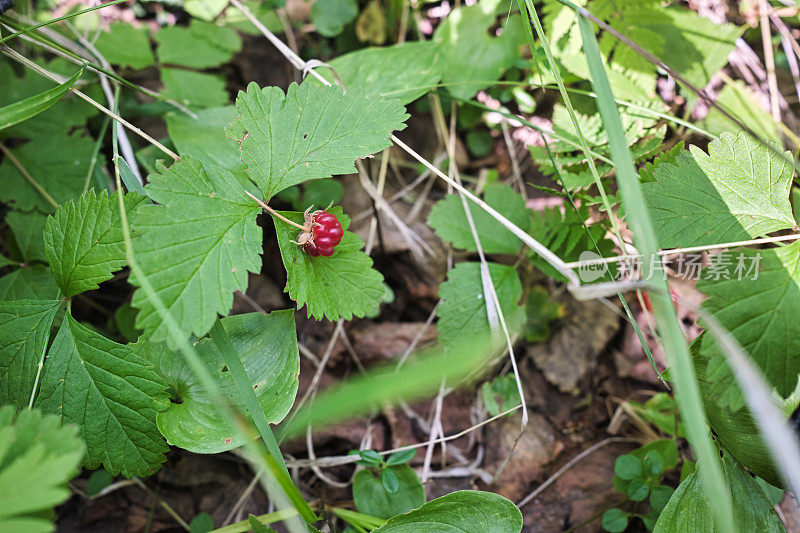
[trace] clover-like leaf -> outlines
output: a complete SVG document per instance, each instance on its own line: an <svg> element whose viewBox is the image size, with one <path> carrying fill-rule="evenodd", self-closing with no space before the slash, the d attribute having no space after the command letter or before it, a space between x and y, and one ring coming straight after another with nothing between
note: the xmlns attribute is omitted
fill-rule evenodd
<svg viewBox="0 0 800 533"><path fill-rule="evenodd" d="M447 280L439 287L439 295L441 302L437 309L439 341L446 346L457 339L480 333L489 334L490 328L481 274L481 265L477 262L464 262L458 264L449 271ZM525 320L524 306L517 305L522 295L522 286L514 266L508 266L488 262L488 269L509 330L513 331L521 327Z"/></svg>
<svg viewBox="0 0 800 533"><path fill-rule="evenodd" d="M283 310L264 315L257 313L235 315L221 320L235 350L241 360L261 407L270 423L278 423L285 417L293 404L298 386L299 359L293 310ZM218 453L238 447L244 444L224 412L219 409L212 394L205 390L183 357L169 350L165 345L140 341L132 347L135 352L152 363L169 386L172 395L170 407L156 416L158 427L170 443L197 453ZM221 394L237 402L244 409L237 387L221 355L213 342L206 338L196 344L199 355L214 379Z"/></svg>
<svg viewBox="0 0 800 533"><path fill-rule="evenodd" d="M17 300L12 302L0 302L0 404L11 404L21 408L27 406L33 390L38 365L43 361L50 333L50 329L61 301L55 300Z"/></svg>
<svg viewBox="0 0 800 533"><path fill-rule="evenodd" d="M372 268L372 259L360 249L365 245L357 235L347 231L331 257L310 257L297 245L291 242L297 239L300 230L273 216L284 266L287 271L286 290L299 307L306 306L308 314L319 320L326 318L333 321L341 317L349 320L354 316L363 317L377 309L384 294L383 276ZM345 231L349 226L350 220L338 206L328 210L336 216ZM298 212L280 212L282 216L297 223L303 224L303 214Z"/></svg>
<svg viewBox="0 0 800 533"><path fill-rule="evenodd" d="M44 233L45 249L54 278L65 295L69 297L97 288L98 284L111 278L113 272L122 268L126 262L117 195L110 199L105 192L96 193L91 189L81 197L59 206L54 216L48 217ZM133 216L135 208L144 201L145 197L129 192L124 199L126 210Z"/></svg>
<svg viewBox="0 0 800 533"><path fill-rule="evenodd" d="M396 100L386 101L376 97L367 98L361 90L354 88L345 94L337 86L322 86L308 83L290 85L285 95L279 87L260 88L252 82L245 92L240 92L236 101L237 117L227 134L240 142L243 161L249 165L248 176L262 191L267 200L285 188L312 179L326 178L336 174L349 174L354 172L354 161L389 147L392 130L402 130L407 117L403 106Z"/></svg>
<svg viewBox="0 0 800 533"><path fill-rule="evenodd" d="M723 133L719 139L709 143L709 154L694 146L678 155L674 164L665 162L656 166L653 174L656 181L641 184L651 214L660 246L665 247L685 247L743 240L764 235L779 230L797 227L789 201L789 192L792 180L791 154L787 151L782 158L742 132L737 135Z"/></svg>
<svg viewBox="0 0 800 533"><path fill-rule="evenodd" d="M85 449L75 425L62 425L57 416L43 414L37 409L26 409L19 411L8 405L0 407L0 501L4 502L0 508L0 527L3 531L31 533L56 531L49 517L53 514L52 508L66 501L72 493L66 483L76 474Z"/></svg>
<svg viewBox="0 0 800 533"><path fill-rule="evenodd" d="M409 465L405 464L385 467L384 471L391 471L397 483L397 489L392 492L387 490L382 481L382 476L369 468L358 471L353 479L353 498L357 509L362 513L381 518L387 519L419 507L425 503L425 491L417 475Z"/></svg>
<svg viewBox="0 0 800 533"><path fill-rule="evenodd" d="M219 314L226 315L232 306L234 291L247 289L247 272L259 272L262 234L255 220L260 207L246 195L243 188L229 171L183 155L180 162L168 168L161 165L157 174L150 175L146 189L151 199L162 205L143 205L139 208L134 227L142 236L134 240L134 250L136 258L149 281L187 338L192 334L202 336L210 329ZM144 330L149 339L158 342L169 339L167 330L159 314L141 288L134 293L132 304L141 310L136 326ZM133 278L131 282L138 284L139 280Z"/></svg>
<svg viewBox="0 0 800 533"><path fill-rule="evenodd" d="M702 304L738 341L783 398L795 391L800 370L800 323L795 319L800 313L800 241L783 247L766 250L743 250L718 254L711 266L705 269L696 287L710 297ZM709 338L703 344L703 353L707 355L717 354L709 360L708 376L716 376L712 390L720 406L736 410L744 404L735 380L726 367L723 356L713 339Z"/></svg>
<svg viewBox="0 0 800 533"><path fill-rule="evenodd" d="M452 243L454 247L470 251L478 251L460 196L452 194L437 202L432 208L427 222L442 240ZM484 252L489 253L515 254L519 251L521 244L518 238L509 231L494 218L472 202L467 202ZM503 184L491 184L486 187L484 201L518 226L525 227L528 223L530 214L521 195L515 192L510 186Z"/></svg>
<svg viewBox="0 0 800 533"><path fill-rule="evenodd" d="M41 389L36 404L46 412L58 414L64 423L77 423L87 446L86 467L93 469L102 465L113 474L121 473L127 477L152 474L165 460L164 453L169 449L155 424L156 413L167 407L166 385L145 360L138 356L127 346L116 343L81 325L68 313L50 349L43 369Z"/></svg>

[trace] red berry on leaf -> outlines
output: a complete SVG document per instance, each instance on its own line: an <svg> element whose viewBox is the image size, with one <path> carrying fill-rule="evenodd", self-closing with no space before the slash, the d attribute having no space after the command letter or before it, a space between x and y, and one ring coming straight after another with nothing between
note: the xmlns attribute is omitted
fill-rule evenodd
<svg viewBox="0 0 800 533"><path fill-rule="evenodd" d="M307 211L303 232L298 237L298 242L304 251L313 257L321 256L326 257L333 255L335 246L339 244L344 234L343 229L336 216L326 211L317 211L309 215Z"/></svg>

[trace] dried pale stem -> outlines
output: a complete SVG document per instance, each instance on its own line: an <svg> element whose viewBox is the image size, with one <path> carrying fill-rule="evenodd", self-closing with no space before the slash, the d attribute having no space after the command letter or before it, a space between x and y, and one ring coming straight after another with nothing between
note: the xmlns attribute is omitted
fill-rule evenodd
<svg viewBox="0 0 800 533"><path fill-rule="evenodd" d="M306 227L288 219L276 211L261 200L256 197L248 191L245 191L248 196L258 203L261 207L272 215L287 223L304 231L308 229Z"/></svg>

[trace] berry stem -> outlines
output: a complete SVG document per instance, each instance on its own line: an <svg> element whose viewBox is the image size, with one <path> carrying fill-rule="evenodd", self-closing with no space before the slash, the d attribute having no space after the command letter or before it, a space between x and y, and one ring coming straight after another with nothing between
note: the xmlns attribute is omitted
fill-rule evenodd
<svg viewBox="0 0 800 533"><path fill-rule="evenodd" d="M307 228L299 224L288 219L280 214L272 208L262 201L253 195L249 191L245 191L247 195L258 203L261 207L272 215L293 226L305 231Z"/></svg>

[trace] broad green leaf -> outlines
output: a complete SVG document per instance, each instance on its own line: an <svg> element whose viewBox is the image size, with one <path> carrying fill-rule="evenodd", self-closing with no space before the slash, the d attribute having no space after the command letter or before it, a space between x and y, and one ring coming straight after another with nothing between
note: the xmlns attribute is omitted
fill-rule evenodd
<svg viewBox="0 0 800 533"><path fill-rule="evenodd" d="M403 104L407 104L422 96L438 84L441 76L438 64L439 59L437 46L429 41L402 43L387 47L371 47L344 54L330 61L330 65L335 70L344 86L351 89L357 88L363 90L368 98L376 96L386 99L397 99ZM336 80L326 69L319 70L332 84Z"/></svg>
<svg viewBox="0 0 800 533"><path fill-rule="evenodd" d="M522 21L518 15L506 16L506 8L501 0L481 0L478 4L453 10L435 32L433 40L438 47L441 56L438 61L441 71L443 83L455 98L470 99L481 89L488 87L498 80L520 55L519 47L525 43ZM502 32L499 37L490 37L489 28L495 26L498 13L502 13Z"/></svg>
<svg viewBox="0 0 800 533"><path fill-rule="evenodd" d="M234 30L209 22L194 19L188 27L174 26L163 28L154 36L155 40L158 44L158 57L161 63L202 69L216 66L228 62L236 52L241 49L242 41Z"/></svg>
<svg viewBox="0 0 800 533"><path fill-rule="evenodd" d="M83 72L82 68L68 80L61 84L46 91L5 106L0 108L0 131L26 120L44 111L56 103L63 95L67 93L72 86L80 77Z"/></svg>
<svg viewBox="0 0 800 533"><path fill-rule="evenodd" d="M181 155L188 155L200 160L205 164L212 164L226 169L238 176L245 176L244 172L247 166L241 159L238 143L225 135L225 128L232 123L236 115L236 109L232 106L226 106L201 110L197 112L197 120L183 113L171 113L166 116L167 127L170 138Z"/></svg>
<svg viewBox="0 0 800 533"><path fill-rule="evenodd" d="M386 524L375 530L375 533L520 533L523 523L522 514L513 503L499 495L490 492L462 490L454 492L433 500L413 511L389 519Z"/></svg>
<svg viewBox="0 0 800 533"><path fill-rule="evenodd" d="M762 106L759 99L743 81L736 80L725 85L716 97L715 101L743 123L747 125L762 138L770 140L777 143L781 143L781 135L772 116ZM715 108L711 108L708 114L702 123L705 128L712 133L718 134L724 131L730 131L740 129L736 125Z"/></svg>
<svg viewBox="0 0 800 533"><path fill-rule="evenodd" d="M117 195L110 199L105 191L98 193L91 189L84 195L59 207L54 216L48 217L44 235L45 248L53 275L64 294L69 297L98 287L99 283L110 279L115 271L120 270L126 263L122 230ZM136 208L146 198L130 192L123 200L132 221Z"/></svg>
<svg viewBox="0 0 800 533"><path fill-rule="evenodd" d="M643 465L641 460L635 456L627 454L617 457L615 462L614 473L623 480L632 480L641 476Z"/></svg>
<svg viewBox="0 0 800 533"><path fill-rule="evenodd" d="M77 424L87 446L86 466L92 470L102 465L113 475L121 473L127 477L150 475L165 461L164 453L169 450L156 425L156 414L168 406L166 386L145 360L134 353L128 346L115 343L81 325L68 313L50 349L43 372L40 392L36 404L45 411L60 416L63 422Z"/></svg>
<svg viewBox="0 0 800 533"><path fill-rule="evenodd" d="M795 318L800 314L800 241L786 246L761 250L744 249L717 255L711 266L705 269L696 287L710 297L703 302L703 308L712 314L737 340L781 396L786 397L796 389L800 370L800 325ZM735 410L745 405L731 372L725 372L724 356L720 353L712 338L702 345L706 354L716 354L709 363L709 375L714 381L713 391L720 406Z"/></svg>
<svg viewBox="0 0 800 533"><path fill-rule="evenodd" d="M709 500L703 487L701 478L703 471L701 464L699 469L684 480L672 496L659 517L654 529L654 533L681 533L689 531L700 531L714 533L724 533L717 521L713 502ZM728 453L724 453L722 460L723 473L733 503L734 521L739 531L784 532L781 522L762 489L755 481Z"/></svg>
<svg viewBox="0 0 800 533"><path fill-rule="evenodd" d="M603 513L602 522L603 529L611 533L619 533L624 532L627 528L630 513L617 508L612 508Z"/></svg>
<svg viewBox="0 0 800 533"><path fill-rule="evenodd" d="M344 94L341 88L334 86L327 87L305 83L301 85L292 84L285 95L279 87L260 88L252 82L245 92L240 92L236 101L237 117L227 134L240 142L243 161L249 165L248 175L263 192L267 200L283 189L310 179L326 178L338 174L350 174L354 172L354 160L368 156L390 146L389 139L393 130L402 130L407 116L397 100L385 101L375 97L366 98L363 92L355 87Z"/></svg>
<svg viewBox="0 0 800 533"><path fill-rule="evenodd" d="M434 205L428 218L428 223L442 240L452 243L455 248L471 251L478 251L460 196L452 193ZM474 221L484 253L517 254L521 245L519 239L507 230L489 214L471 202L467 202ZM491 184L486 187L484 201L518 226L525 227L528 222L530 214L521 195L515 192L510 186L503 184Z"/></svg>
<svg viewBox="0 0 800 533"><path fill-rule="evenodd" d="M320 321L325 318L334 322L341 317L350 320L353 316L362 317L378 309L384 292L382 275L372 268L372 259L361 250L364 244L359 237L347 230L351 221L338 206L328 211L336 215L346 233L331 257L310 257L297 245L291 242L296 240L299 233L297 228L273 217L282 258L287 272L286 290L299 307L307 306L307 313ZM298 212L280 212L283 216L299 224L303 224L303 214Z"/></svg>
<svg viewBox="0 0 800 533"><path fill-rule="evenodd" d="M719 24L699 15L691 10L679 7L664 7L655 2L640 1L622 2L615 0L595 0L589 8L597 16L608 21L610 25L681 74L696 87L703 88L726 63L728 56L735 46L735 40L741 36L743 29L730 24ZM609 34L604 34L600 43L606 57L613 57L616 64L638 71L651 72L656 69L635 51Z"/></svg>
<svg viewBox="0 0 800 533"><path fill-rule="evenodd" d="M507 375L497 377L490 382L484 383L481 388L481 397L488 413L492 416L497 416L502 412L519 405L521 403L518 389L515 378L513 374L505 374Z"/></svg>
<svg viewBox="0 0 800 533"><path fill-rule="evenodd" d="M162 96L171 98L187 106L194 107L209 107L222 106L230 102L229 96L226 90L226 83L224 79L217 75L176 68L162 68L161 73L161 78L164 85Z"/></svg>
<svg viewBox="0 0 800 533"><path fill-rule="evenodd" d="M225 8L228 4L228 0L187 0L183 3L183 7L186 12L196 18L207 21L213 21Z"/></svg>
<svg viewBox="0 0 800 533"><path fill-rule="evenodd" d="M257 313L230 316L221 321L246 370L261 407L270 423L278 423L285 417L293 404L298 386L299 359L293 310L283 310L264 315ZM212 395L204 389L184 358L161 345L141 341L132 347L135 352L151 362L169 386L172 395L170 407L157 415L158 427L170 443L196 453L218 453L242 446L244 442L233 428L225 413L216 406ZM222 395L239 402L238 390L220 353L210 339L203 339L196 344L199 355L211 373Z"/></svg>
<svg viewBox="0 0 800 533"><path fill-rule="evenodd" d="M219 314L226 315L232 306L234 291L247 289L247 272L259 272L262 234L255 221L260 208L246 193L230 172L212 165L206 165L188 156L182 156L181 161L168 168L161 164L157 173L150 175L146 189L151 199L161 205L141 205L133 228L142 236L134 240L134 251L139 264L163 302L188 339L191 334L202 336L210 329ZM142 290L138 289L134 294L132 304L141 310L136 324L151 341L160 342L170 338L162 319Z"/></svg>
<svg viewBox="0 0 800 533"><path fill-rule="evenodd" d="M4 301L24 299L43 300L59 298L60 292L49 268L40 264L30 267L21 268L0 277L0 301Z"/></svg>
<svg viewBox="0 0 800 533"><path fill-rule="evenodd" d="M382 483L380 474L369 468L363 469L357 472L353 481L353 499L359 512L380 518L387 519L419 507L425 503L425 491L419 479L413 469L405 464L387 467L394 473L399 485L398 490L393 493L387 491Z"/></svg>
<svg viewBox="0 0 800 533"><path fill-rule="evenodd" d="M438 320L437 327L440 342L447 346L456 339L479 333L489 334L490 328L481 276L480 262L463 262L458 264L449 271L447 280L439 287L440 304L437 309ZM515 267L491 263L487 264L509 331L516 331L525 321L524 307L518 305L522 292L522 287Z"/></svg>
<svg viewBox="0 0 800 533"><path fill-rule="evenodd" d="M47 260L45 253L43 239L43 233L45 225L47 219L47 215L36 210L26 212L14 210L8 213L5 220L8 224L14 234L14 239L19 250L26 262L43 261Z"/></svg>
<svg viewBox="0 0 800 533"><path fill-rule="evenodd" d="M784 229L797 227L788 201L793 171L791 165L741 131L738 135L723 133L719 139L709 143L709 154L694 146L678 155L674 164L662 163L655 168L654 175L656 181L642 184L643 192L651 214L660 245L665 248L694 246L744 240ZM789 152L784 155L791 160Z"/></svg>
<svg viewBox="0 0 800 533"><path fill-rule="evenodd" d="M334 37L340 34L343 30L345 25L354 20L358 13L358 4L353 0L315 0L311 8L311 19L319 33L326 37Z"/></svg>
<svg viewBox="0 0 800 533"><path fill-rule="evenodd" d="M151 66L154 62L154 57L152 52L147 27L137 28L127 22L115 22L109 26L109 30L101 33L95 44L96 48L110 63L138 70Z"/></svg>
<svg viewBox="0 0 800 533"><path fill-rule="evenodd" d="M693 342L690 349L709 424L726 449L744 466L773 485L785 486L757 424L746 406L735 411L718 405L718 397L714 390L714 381L708 375L709 353L703 346L707 342L703 333ZM800 402L800 395L794 393L784 400L777 400L787 418L794 412Z"/></svg>
<svg viewBox="0 0 800 533"><path fill-rule="evenodd" d="M21 165L40 186L59 204L66 202L82 194L94 146L94 141L78 132L68 136L58 136L58 142L54 142L49 134L46 138L36 138L12 150ZM44 213L52 212L55 208L29 183L14 164L7 157L0 165L0 182L4 183L0 191L0 200L9 204L18 210L27 211L36 209Z"/></svg>
<svg viewBox="0 0 800 533"><path fill-rule="evenodd" d="M17 300L12 302L0 301L0 404L11 404L19 408L27 406L32 394L38 365L43 360L50 334L51 327L60 303L58 300Z"/></svg>
<svg viewBox="0 0 800 533"><path fill-rule="evenodd" d="M0 531L11 533L47 533L55 531L55 526L52 522L53 508L67 500L72 493L66 483L79 472L79 466L84 453L84 446L74 425L62 425L57 416L44 415L37 409L25 409L17 412L13 406L0 406L0 501L4 502L0 508Z"/></svg>

